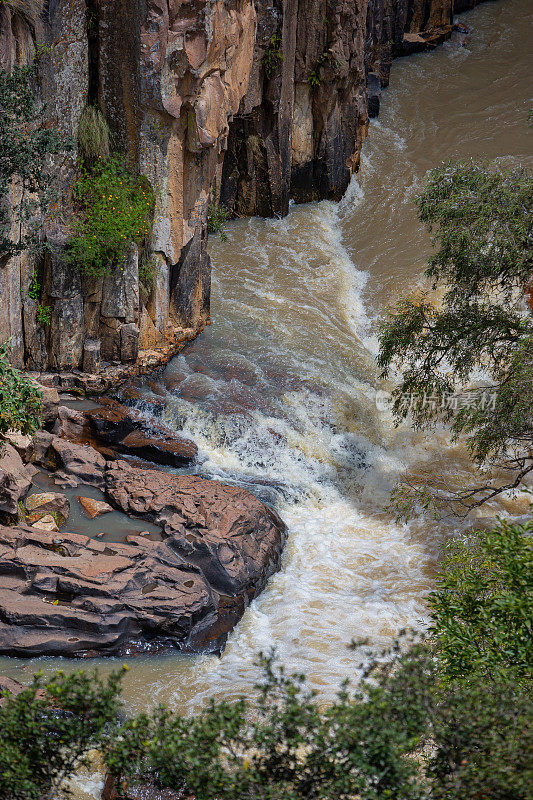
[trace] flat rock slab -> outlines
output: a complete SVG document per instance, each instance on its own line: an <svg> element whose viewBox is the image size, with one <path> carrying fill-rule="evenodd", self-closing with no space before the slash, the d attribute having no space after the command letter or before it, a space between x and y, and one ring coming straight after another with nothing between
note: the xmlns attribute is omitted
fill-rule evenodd
<svg viewBox="0 0 533 800"><path fill-rule="evenodd" d="M221 651L228 633L241 616L249 601L263 589L269 576L279 568L286 533L282 522L261 502L244 490L196 477L175 477L153 470L139 470L122 461L111 465L105 476L108 495L114 504L133 515L162 523L167 537L162 543L131 535L126 544L109 544L72 533L49 533L24 526L0 528L0 653L15 656L92 656L98 654L130 655L162 651L175 646L184 651Z"/></svg>

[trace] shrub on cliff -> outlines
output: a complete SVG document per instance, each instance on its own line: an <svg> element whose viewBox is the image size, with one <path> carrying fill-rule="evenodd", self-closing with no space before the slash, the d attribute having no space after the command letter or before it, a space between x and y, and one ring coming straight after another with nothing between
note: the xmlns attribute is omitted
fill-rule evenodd
<svg viewBox="0 0 533 800"><path fill-rule="evenodd" d="M72 223L72 232L65 254L66 261L89 275L101 275L116 267L131 242L141 244L150 232L155 206L154 192L148 180L131 172L120 157L115 155L107 160L100 159L91 167L81 166L78 178L73 189L74 200L78 215Z"/></svg>
<svg viewBox="0 0 533 800"><path fill-rule="evenodd" d="M533 470L533 317L528 302L533 272L533 177L524 169L509 170L473 163L449 163L431 172L427 187L418 198L419 217L432 231L437 250L425 272L433 290L443 293L439 302L429 293L404 300L389 313L381 328L379 361L385 378L396 367L402 374L394 394L393 410L398 419L411 416L415 427L429 427L441 419L450 425L454 440L464 440L475 464L485 469L486 476L478 485L455 491L414 487L414 498L438 508L451 499L456 509L466 511L506 490L520 486L526 475Z"/></svg>
<svg viewBox="0 0 533 800"><path fill-rule="evenodd" d="M41 425L42 403L42 392L29 380L25 374L12 366L9 360L9 343L0 344L0 435L11 429L19 431L25 434L34 432Z"/></svg>

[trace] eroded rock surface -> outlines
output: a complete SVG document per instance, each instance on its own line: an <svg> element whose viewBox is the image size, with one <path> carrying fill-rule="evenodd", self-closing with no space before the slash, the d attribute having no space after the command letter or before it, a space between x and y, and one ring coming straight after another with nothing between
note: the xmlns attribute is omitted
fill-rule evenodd
<svg viewBox="0 0 533 800"><path fill-rule="evenodd" d="M162 522L166 536L163 542L153 542L141 536L129 536L124 544L106 544L77 534L39 531L27 526L0 527L0 653L25 656L48 655L134 654L174 647L191 651L219 651L250 600L263 589L269 576L279 568L285 536L283 522L247 491L195 477L175 477L154 471L136 469L124 462L115 462L106 473L107 494L115 505L135 516Z"/></svg>

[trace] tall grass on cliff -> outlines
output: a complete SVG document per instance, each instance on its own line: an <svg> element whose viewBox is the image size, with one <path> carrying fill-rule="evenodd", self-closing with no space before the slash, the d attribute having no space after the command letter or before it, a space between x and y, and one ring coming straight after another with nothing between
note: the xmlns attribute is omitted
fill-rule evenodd
<svg viewBox="0 0 533 800"><path fill-rule="evenodd" d="M397 371L401 377L393 394L393 412L398 420L410 419L415 428L430 428L440 421L448 424L454 440L463 442L480 473L479 484L457 489L439 486L439 481L400 486L395 498L402 514L412 511L412 502L431 507L437 513L451 506L460 515L508 490L519 488L533 469L533 176L525 169L504 169L494 163L461 162L444 164L430 173L427 185L417 200L419 216L432 233L435 250L426 270L427 292L406 298L388 312L381 326L379 361L384 378Z"/></svg>
<svg viewBox="0 0 533 800"><path fill-rule="evenodd" d="M107 160L110 155L110 134L109 127L101 111L96 106L88 105L84 107L80 118L78 128L78 147L80 156L84 162L92 163L99 159Z"/></svg>

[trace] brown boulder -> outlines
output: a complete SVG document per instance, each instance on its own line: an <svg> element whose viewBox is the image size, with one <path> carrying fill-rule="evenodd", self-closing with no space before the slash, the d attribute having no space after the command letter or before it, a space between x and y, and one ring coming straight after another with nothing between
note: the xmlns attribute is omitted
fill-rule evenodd
<svg viewBox="0 0 533 800"><path fill-rule="evenodd" d="M17 431L8 431L5 435L5 439L13 446L20 456L23 462L26 463L30 460L33 452L33 437L30 435L25 435Z"/></svg>
<svg viewBox="0 0 533 800"><path fill-rule="evenodd" d="M197 447L194 442L178 435L168 427L153 421L149 422L136 410L122 405L108 399L105 404L96 409L86 412L93 434L103 442L111 445L121 453L132 455L165 465L179 467L190 463L197 455Z"/></svg>
<svg viewBox="0 0 533 800"><path fill-rule="evenodd" d="M0 441L0 518L14 519L18 517L19 504L26 496L31 488L32 482L30 472L23 462L17 450L9 443Z"/></svg>
<svg viewBox="0 0 533 800"><path fill-rule="evenodd" d="M119 447L122 452L133 455L160 464L179 467L186 465L194 459L197 453L197 447L193 441L173 435L163 433L151 434L141 430L136 430L129 434L120 442Z"/></svg>
<svg viewBox="0 0 533 800"><path fill-rule="evenodd" d="M186 651L219 652L249 601L262 590L269 576L279 568L285 536L283 524L264 505L246 491L195 477L178 478L153 470L140 470L118 461L108 469L108 496L120 507L138 517L159 520L165 525L166 538L162 543L138 536L123 544L105 543L76 534L39 532L25 526L0 528L0 654L29 656L46 655L85 656L97 653L125 655L160 651L173 647Z"/></svg>
<svg viewBox="0 0 533 800"><path fill-rule="evenodd" d="M83 446L66 440L44 431L39 431L35 437L32 461L51 471L61 470L69 476L73 476L75 480L99 487L103 486L104 480L104 471L106 463L105 458L90 446Z"/></svg>
<svg viewBox="0 0 533 800"><path fill-rule="evenodd" d="M125 513L160 524L171 539L171 547L189 561L200 567L211 585L219 592L235 597L241 595L251 599L263 588L269 576L279 568L281 551L284 541L285 525L274 512L246 490L194 476L174 476L164 472L133 468L124 460L111 464L106 473L106 492L111 501Z"/></svg>

